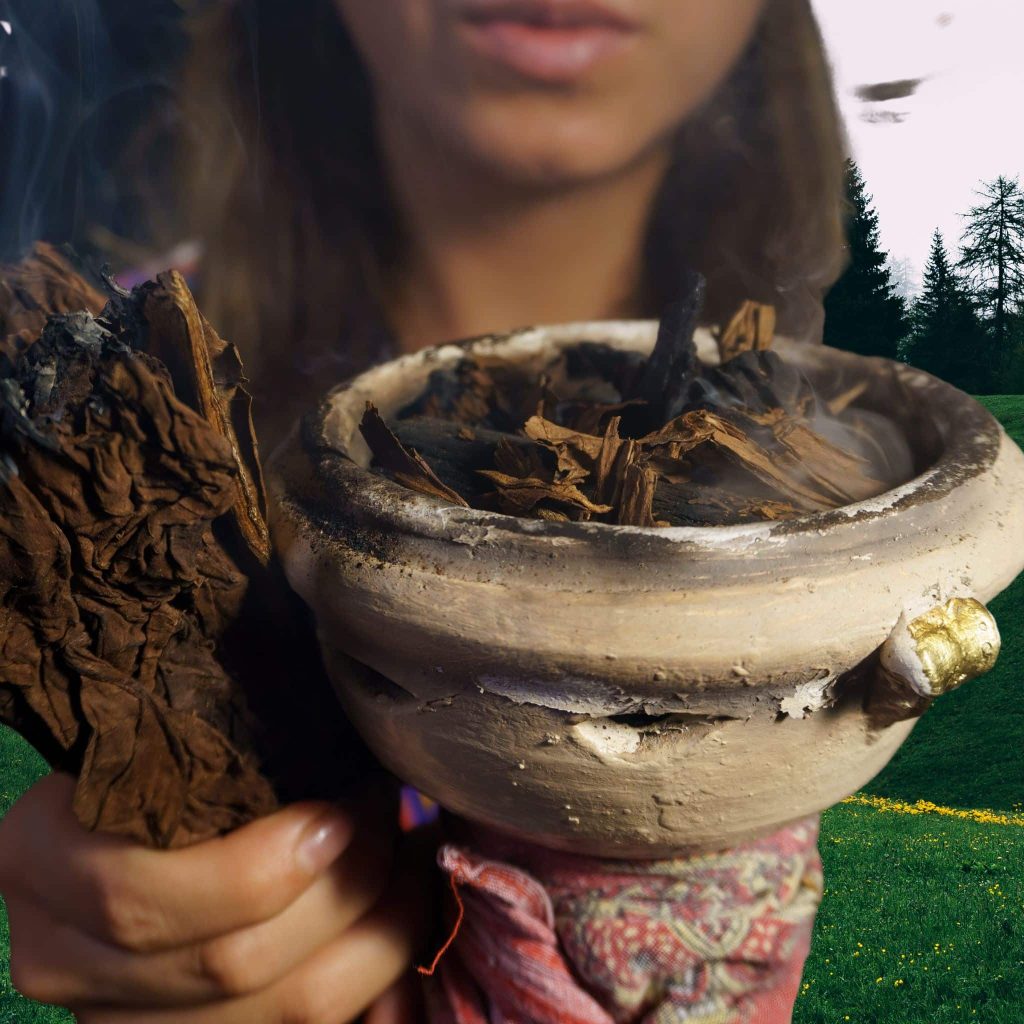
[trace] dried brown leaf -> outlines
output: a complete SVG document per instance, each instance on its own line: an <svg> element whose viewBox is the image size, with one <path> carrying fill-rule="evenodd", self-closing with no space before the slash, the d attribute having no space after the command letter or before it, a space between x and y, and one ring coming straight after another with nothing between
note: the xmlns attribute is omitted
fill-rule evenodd
<svg viewBox="0 0 1024 1024"><path fill-rule="evenodd" d="M426 461L416 451L407 449L385 423L372 403L368 402L360 426L360 430L377 463L398 482L413 490L462 507L469 507L464 498L441 481Z"/></svg>
<svg viewBox="0 0 1024 1024"><path fill-rule="evenodd" d="M527 436L555 455L556 461L555 479L577 485L584 483L593 470L595 458L600 451L602 438L578 433L540 416L532 416L525 425L524 430Z"/></svg>
<svg viewBox="0 0 1024 1024"><path fill-rule="evenodd" d="M514 514L529 515L543 502L549 502L563 507L570 516L575 512L575 518L611 512L611 506L598 504L592 501L574 485L564 482L551 481L535 477L520 478L493 470L480 470L480 474L495 484L501 503Z"/></svg>
<svg viewBox="0 0 1024 1024"><path fill-rule="evenodd" d="M0 679L0 719L18 730L56 767L78 775L73 809L85 825L159 846L177 846L216 835L275 808L271 776L285 799L338 795L338 784L315 785L316 773L339 781L358 764L358 746L346 729L315 652L315 640L306 620L294 612L279 565L264 570L250 555L240 530L219 529L238 515L239 475L250 464L249 498L260 476L238 354L212 333L178 280L164 279L130 293L114 290L100 320L78 310L84 288L61 260L52 260L41 277L30 265L0 274L0 292L36 317L54 311L41 336L0 362ZM26 277L37 291L18 291ZM103 303L86 295L91 310Z"/></svg>
<svg viewBox="0 0 1024 1024"><path fill-rule="evenodd" d="M494 463L497 470L512 477L536 477L543 478L551 473L545 465L536 446L524 444L516 444L504 437L495 447L494 456Z"/></svg>
<svg viewBox="0 0 1024 1024"><path fill-rule="evenodd" d="M196 412L176 398L166 373L153 360L124 348L83 314L52 323L7 381L4 447L11 471L0 484L0 661L6 666L0 685L5 721L24 733L56 767L79 773L73 807L83 824L167 847L206 838L274 808L277 799L253 756L245 706L236 685L215 658L214 642L244 596L246 581L212 535L212 523L234 503L236 467L228 446ZM39 364L55 366L47 414L34 419L31 404L16 402L16 392L33 381Z"/></svg>
<svg viewBox="0 0 1024 1024"><path fill-rule="evenodd" d="M533 512L536 517L547 521L563 523L573 521L566 513L552 509L540 505L535 507Z"/></svg>
<svg viewBox="0 0 1024 1024"><path fill-rule="evenodd" d="M67 255L49 243L37 242L28 257L18 263L0 266L0 355L5 355L13 362L21 352L38 339L49 315L86 311L98 315L106 304L106 297L80 274Z"/></svg>
<svg viewBox="0 0 1024 1024"><path fill-rule="evenodd" d="M750 502L741 506L741 514L747 518L766 520L782 520L792 518L800 514L800 510L792 504L786 502L766 499L754 502Z"/></svg>

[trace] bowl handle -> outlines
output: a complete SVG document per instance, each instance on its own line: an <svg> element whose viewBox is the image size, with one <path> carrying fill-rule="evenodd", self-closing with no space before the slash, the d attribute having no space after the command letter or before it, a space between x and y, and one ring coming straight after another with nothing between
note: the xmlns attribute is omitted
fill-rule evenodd
<svg viewBox="0 0 1024 1024"><path fill-rule="evenodd" d="M876 727L920 716L935 698L990 670L998 657L1001 641L995 618L982 603L974 598L954 597L910 618L905 611L879 650L874 675L866 695L866 709Z"/></svg>

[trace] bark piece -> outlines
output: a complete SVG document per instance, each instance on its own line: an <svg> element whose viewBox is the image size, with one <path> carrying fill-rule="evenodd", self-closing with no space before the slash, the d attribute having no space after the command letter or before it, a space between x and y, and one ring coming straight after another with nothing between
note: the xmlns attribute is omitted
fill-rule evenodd
<svg viewBox="0 0 1024 1024"><path fill-rule="evenodd" d="M626 461L622 471L621 494L617 511L617 522L621 525L652 527L656 525L652 512L653 497L655 492L656 476L654 471L634 458Z"/></svg>
<svg viewBox="0 0 1024 1024"><path fill-rule="evenodd" d="M635 460L636 442L621 438L618 433L620 419L614 418L607 426L601 445L593 462L593 487L597 500L612 506L618 506L621 501L625 468Z"/></svg>
<svg viewBox="0 0 1024 1024"><path fill-rule="evenodd" d="M488 420L492 412L495 386L492 378L483 365L474 360L464 359L451 368L445 368L433 371L430 375L427 388L422 397L400 413L399 418L418 416L449 420L465 425L482 423Z"/></svg>
<svg viewBox="0 0 1024 1024"><path fill-rule="evenodd" d="M845 451L811 429L807 423L778 408L764 414L748 414L753 422L770 427L779 446L797 461L801 470L818 489L829 495L836 505L847 504L877 494L884 489L884 484L869 473L867 461L858 455Z"/></svg>
<svg viewBox="0 0 1024 1024"><path fill-rule="evenodd" d="M803 373L783 360L776 352L750 350L741 353L719 367L703 367L701 373L689 382L680 411L707 409L717 412L738 408L753 412L760 412L779 407L796 416L808 416L814 412L815 402L814 389Z"/></svg>
<svg viewBox="0 0 1024 1024"><path fill-rule="evenodd" d="M476 474L478 469L495 468L504 469L499 458L498 447L511 446L518 440L517 450L529 446L526 442L501 432L479 427L471 431L455 422L426 416L416 416L408 419L399 419L393 423L393 432L406 450L414 450L430 467L443 484L471 503L487 490L484 480ZM514 469L505 470L514 473Z"/></svg>
<svg viewBox="0 0 1024 1024"><path fill-rule="evenodd" d="M767 350L771 345L774 334L776 317L774 307L746 300L739 308L722 331L716 337L720 358L723 363L746 351L755 350Z"/></svg>
<svg viewBox="0 0 1024 1024"><path fill-rule="evenodd" d="M704 408L686 413L667 424L660 430L642 439L645 445L665 448L670 458L690 452L700 445L711 444L731 458L740 468L750 473L784 499L788 499L805 511L818 511L836 506L829 495L803 479L800 466L788 452L782 455L768 452L739 427L723 417Z"/></svg>

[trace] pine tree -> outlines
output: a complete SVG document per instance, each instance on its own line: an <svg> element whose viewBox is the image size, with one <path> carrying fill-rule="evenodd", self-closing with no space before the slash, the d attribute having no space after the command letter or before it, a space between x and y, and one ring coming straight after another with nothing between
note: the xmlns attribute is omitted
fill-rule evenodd
<svg viewBox="0 0 1024 1024"><path fill-rule="evenodd" d="M864 354L898 358L909 327L905 300L895 291L888 262L888 256L880 247L877 212L873 209L862 175L854 161L848 160L846 166L847 197L849 209L847 228L848 267L826 297L824 339L827 344Z"/></svg>
<svg viewBox="0 0 1024 1024"><path fill-rule="evenodd" d="M905 356L906 361L948 381L965 390L975 392L987 389L986 367L977 359L979 349L984 348L985 330L976 313L972 299L952 265L941 232L936 229L924 274L923 289L913 305L910 318L911 332L907 342Z"/></svg>
<svg viewBox="0 0 1024 1024"><path fill-rule="evenodd" d="M912 260L908 257L891 260L890 273L893 289L904 301L908 306L914 300L917 290L915 280L916 272Z"/></svg>
<svg viewBox="0 0 1024 1024"><path fill-rule="evenodd" d="M991 377L989 390L1001 391L999 379L1009 360L1024 295L1024 198L1018 180L1000 176L994 181L984 183L978 195L983 201L964 215L966 225L961 241L960 267L969 279L986 322L989 346L979 354Z"/></svg>

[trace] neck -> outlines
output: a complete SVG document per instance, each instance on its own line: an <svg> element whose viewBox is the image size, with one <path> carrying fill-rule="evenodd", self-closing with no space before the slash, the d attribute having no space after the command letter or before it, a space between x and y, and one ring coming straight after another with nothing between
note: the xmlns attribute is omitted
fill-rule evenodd
<svg viewBox="0 0 1024 1024"><path fill-rule="evenodd" d="M642 252L651 206L668 164L668 153L654 152L631 167L601 180L568 187L524 187L470 165L402 126L389 125L385 117L381 139L406 240L404 264L391 282L390 319L405 350L535 323L642 316Z"/></svg>

